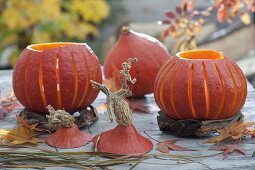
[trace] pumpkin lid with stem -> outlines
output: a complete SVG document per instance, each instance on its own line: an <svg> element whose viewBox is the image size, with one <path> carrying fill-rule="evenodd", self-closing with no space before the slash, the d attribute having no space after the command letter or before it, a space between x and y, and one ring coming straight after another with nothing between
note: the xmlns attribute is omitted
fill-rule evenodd
<svg viewBox="0 0 255 170"><path fill-rule="evenodd" d="M132 111L129 106L129 105L125 99L126 97L130 97L132 94L127 83L135 84L137 79L133 79L129 73L131 67L131 63L137 63L139 59L135 58L128 58L127 61L122 63L122 70L119 71L119 76L121 87L117 92L112 92L106 87L104 85L91 80L92 86L102 91L107 97L107 109L109 117L112 122L114 115L118 126L111 130L102 133L94 137L92 141L95 146L96 151L112 153L119 154L143 154L149 152L152 148L152 142L138 133L132 123Z"/></svg>
<svg viewBox="0 0 255 170"><path fill-rule="evenodd" d="M215 50L201 49L197 50L195 50L183 51L176 54L180 59L189 60L219 60L224 59L224 57L223 53Z"/></svg>
<svg viewBox="0 0 255 170"><path fill-rule="evenodd" d="M45 140L47 144L53 147L65 149L70 148L76 148L84 145L88 143L92 138L90 135L80 131L76 124L74 122L74 117L68 113L63 110L56 110L51 106L50 105L46 107L49 111L50 115L47 115L48 120L51 125L53 126L55 125L58 130L54 133L47 136Z"/></svg>

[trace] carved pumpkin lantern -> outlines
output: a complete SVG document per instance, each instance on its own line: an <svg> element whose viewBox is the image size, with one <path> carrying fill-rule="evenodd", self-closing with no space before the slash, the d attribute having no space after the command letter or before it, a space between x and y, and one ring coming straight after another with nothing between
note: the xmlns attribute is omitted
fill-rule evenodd
<svg viewBox="0 0 255 170"><path fill-rule="evenodd" d="M90 47L85 43L77 43L61 42L59 43L50 43L30 45L22 52L15 66L13 74L13 87L15 95L22 105L33 111L44 113L47 112L46 106L51 105L56 109L64 109L68 112L72 113L78 110L85 108L94 101L99 92L98 90L92 88L89 81L90 79L94 79L101 83L102 77L99 61L97 57Z"/></svg>
<svg viewBox="0 0 255 170"><path fill-rule="evenodd" d="M168 117L179 120L182 119L211 120L215 119L216 120L228 118L235 116L240 110L245 103L247 92L246 79L240 68L230 59L220 52L211 50L192 50L178 53L174 56L162 67L158 73L155 81L154 90L155 98L156 102L160 108Z"/></svg>

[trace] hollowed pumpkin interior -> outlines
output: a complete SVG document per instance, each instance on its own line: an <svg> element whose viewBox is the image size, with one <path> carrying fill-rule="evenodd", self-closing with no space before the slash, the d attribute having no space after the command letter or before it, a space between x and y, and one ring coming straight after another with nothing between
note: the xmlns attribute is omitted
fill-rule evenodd
<svg viewBox="0 0 255 170"><path fill-rule="evenodd" d="M224 59L224 56L220 52L212 50L192 50L188 51L180 52L176 55L179 57L183 59L193 59L191 60L198 59Z"/></svg>
<svg viewBox="0 0 255 170"><path fill-rule="evenodd" d="M66 42L57 42L55 43L48 43L36 44L28 46L28 47L30 50L39 51L43 51L54 48L61 47L69 45L79 44L78 43Z"/></svg>

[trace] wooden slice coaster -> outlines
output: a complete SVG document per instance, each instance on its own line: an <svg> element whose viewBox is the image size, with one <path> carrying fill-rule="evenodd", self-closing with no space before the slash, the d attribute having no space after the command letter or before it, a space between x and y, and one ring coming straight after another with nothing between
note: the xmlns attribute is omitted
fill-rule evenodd
<svg viewBox="0 0 255 170"><path fill-rule="evenodd" d="M227 119L217 120L212 120L202 121L190 119L188 120L178 120L172 119L168 117L161 111L159 111L159 116L157 117L158 125L161 131L167 131L179 137L196 136L201 137L209 135L209 134L217 132L217 129L221 129L230 124L237 121L242 121L243 119L243 114L240 112L235 116L231 118Z"/></svg>
<svg viewBox="0 0 255 170"><path fill-rule="evenodd" d="M48 123L48 119L46 117L47 114L37 113L29 110L25 108L20 112L19 116L23 117L28 123L29 124L34 124L38 123L37 127L39 128L51 130L49 131L55 131L56 129ZM79 128L88 126L94 123L98 118L96 109L92 106L90 104L90 106L86 108L74 113L73 115L75 119L75 123Z"/></svg>

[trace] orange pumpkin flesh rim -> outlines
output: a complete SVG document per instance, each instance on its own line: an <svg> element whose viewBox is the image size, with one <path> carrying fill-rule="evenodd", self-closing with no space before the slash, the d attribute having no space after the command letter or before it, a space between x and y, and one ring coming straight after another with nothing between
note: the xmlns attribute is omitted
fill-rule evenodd
<svg viewBox="0 0 255 170"><path fill-rule="evenodd" d="M27 47L28 49L33 51L42 52L53 48L62 47L70 45L80 45L84 43L65 42L54 42L52 43L46 43L36 44L30 45Z"/></svg>
<svg viewBox="0 0 255 170"><path fill-rule="evenodd" d="M212 50L189 50L191 51L186 51L177 53L177 55L180 59L193 60L212 59L216 60L219 59L224 59L224 55L220 52Z"/></svg>

